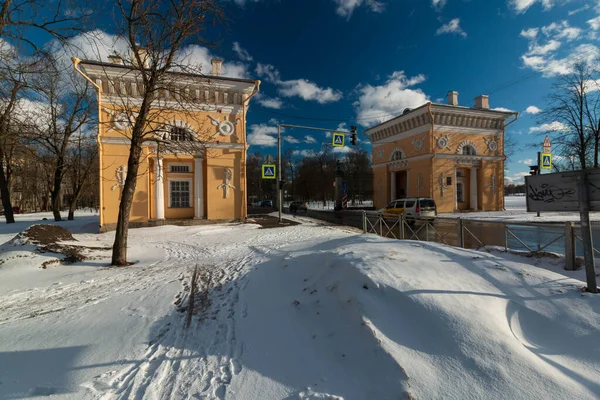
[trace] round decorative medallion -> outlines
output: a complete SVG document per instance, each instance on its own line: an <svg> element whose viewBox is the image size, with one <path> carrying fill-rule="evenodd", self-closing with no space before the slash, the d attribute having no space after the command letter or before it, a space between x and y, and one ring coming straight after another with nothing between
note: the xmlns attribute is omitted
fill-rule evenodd
<svg viewBox="0 0 600 400"><path fill-rule="evenodd" d="M378 158L381 159L383 158L383 154L384 154L383 150L379 150L378 153Z"/></svg>
<svg viewBox="0 0 600 400"><path fill-rule="evenodd" d="M133 123L133 118L130 118L125 112L121 112L121 113L115 115L113 119L113 124L116 129L123 130L129 129Z"/></svg>
<svg viewBox="0 0 600 400"><path fill-rule="evenodd" d="M449 138L445 136L439 138L437 143L439 148L441 148L442 149L447 147L449 143Z"/></svg>
<svg viewBox="0 0 600 400"><path fill-rule="evenodd" d="M490 143L489 141L488 147L490 151L497 151L498 149L498 145L496 141L491 141Z"/></svg>
<svg viewBox="0 0 600 400"><path fill-rule="evenodd" d="M218 128L220 134L224 136L231 136L234 132L234 125L229 121L223 121L219 123Z"/></svg>

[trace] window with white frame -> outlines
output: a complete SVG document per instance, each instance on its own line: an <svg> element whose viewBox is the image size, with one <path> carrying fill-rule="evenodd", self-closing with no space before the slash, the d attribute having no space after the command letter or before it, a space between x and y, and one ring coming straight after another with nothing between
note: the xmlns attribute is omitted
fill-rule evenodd
<svg viewBox="0 0 600 400"><path fill-rule="evenodd" d="M402 151L398 150L394 152L391 157L391 160L394 161L402 160L404 157Z"/></svg>
<svg viewBox="0 0 600 400"><path fill-rule="evenodd" d="M173 141L188 141L192 140L192 136L189 131L188 129L181 127L171 127L170 130L170 140Z"/></svg>
<svg viewBox="0 0 600 400"><path fill-rule="evenodd" d="M187 208L191 207L190 202L191 195L190 182L189 180L170 180L170 208Z"/></svg>
<svg viewBox="0 0 600 400"><path fill-rule="evenodd" d="M462 150L462 154L465 155L476 155L476 151L474 147L470 145L465 145Z"/></svg>
<svg viewBox="0 0 600 400"><path fill-rule="evenodd" d="M190 171L190 167L189 165L181 164L175 164L170 166L170 172L175 173L189 173Z"/></svg>

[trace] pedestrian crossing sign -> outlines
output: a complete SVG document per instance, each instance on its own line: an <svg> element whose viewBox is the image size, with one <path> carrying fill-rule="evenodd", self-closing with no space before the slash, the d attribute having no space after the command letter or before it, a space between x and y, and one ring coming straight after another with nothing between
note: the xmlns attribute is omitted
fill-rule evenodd
<svg viewBox="0 0 600 400"><path fill-rule="evenodd" d="M542 156L542 163L541 168L544 169L552 169L552 154L550 153L543 153Z"/></svg>
<svg viewBox="0 0 600 400"><path fill-rule="evenodd" d="M342 133L333 133L332 145L338 147L343 147L344 145L345 135Z"/></svg>
<svg viewBox="0 0 600 400"><path fill-rule="evenodd" d="M272 164L263 164L262 167L262 178L265 179L276 179L276 166Z"/></svg>

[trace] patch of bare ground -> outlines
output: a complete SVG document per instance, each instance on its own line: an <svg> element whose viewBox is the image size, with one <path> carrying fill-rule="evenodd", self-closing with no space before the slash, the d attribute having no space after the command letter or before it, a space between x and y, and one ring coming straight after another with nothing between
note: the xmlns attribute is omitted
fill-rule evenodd
<svg viewBox="0 0 600 400"><path fill-rule="evenodd" d="M92 257L89 253L95 250L110 250L110 247L93 247L76 244L77 240L72 236L71 232L61 226L55 225L39 224L41 225L33 225L24 231L15 236L9 243L15 245L32 245L36 246L39 253L51 253L63 255L60 258L45 261L40 267L45 269L52 266L66 265L99 257Z"/></svg>
<svg viewBox="0 0 600 400"><path fill-rule="evenodd" d="M258 229L264 229L279 228L289 226L299 225L299 222L293 221L284 218L280 224L278 217L269 216L268 214L263 216L253 216L247 219L246 223L253 223L262 226Z"/></svg>

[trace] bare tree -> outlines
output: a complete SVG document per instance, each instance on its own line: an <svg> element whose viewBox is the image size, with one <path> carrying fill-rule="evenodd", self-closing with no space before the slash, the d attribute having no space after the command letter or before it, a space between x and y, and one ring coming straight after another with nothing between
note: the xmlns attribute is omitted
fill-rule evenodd
<svg viewBox="0 0 600 400"><path fill-rule="evenodd" d="M49 2L45 0L4 0L0 8L0 38L6 40L25 44L35 51L42 51L41 47L33 38L32 31L42 31L63 42L82 29L84 23L93 13L92 9L86 7L87 1L62 0L54 3L49 8Z"/></svg>
<svg viewBox="0 0 600 400"><path fill-rule="evenodd" d="M598 72L595 66L584 62L578 62L573 67L572 72L559 78L548 97L548 106L542 115L542 121L549 125L549 129L542 134L550 134L553 138L553 145L558 149L557 153L568 159L576 162L579 168L584 169L591 167L598 168L598 151L600 143L600 94L596 80Z"/></svg>
<svg viewBox="0 0 600 400"><path fill-rule="evenodd" d="M165 118L163 101L167 99L178 102L177 113L187 113L190 119L200 118L197 111L193 112L190 105L195 95L180 84L182 78L195 79L192 74L201 72L198 66L186 64L182 59L182 50L187 44L194 43L211 44L203 35L206 27L224 20L219 0L174 0L167 2L160 0L114 0L116 35L127 44L128 54L119 54L126 74L134 79L139 93L137 105L133 107L128 100L128 93L116 82L116 94L122 95L122 101L117 106L121 112L126 114L129 125L127 136L130 142L126 177L122 188L111 264L118 266L127 265L127 240L130 214L143 155L143 146L150 141L157 143L158 152L170 146L170 141L161 139L164 135ZM200 151L203 138L191 136L188 140L178 141L178 153L188 153Z"/></svg>
<svg viewBox="0 0 600 400"><path fill-rule="evenodd" d="M73 221L75 212L79 200L86 191L95 186L97 182L98 173L96 171L98 167L98 148L94 137L82 134L78 134L72 139L70 148L67 153L67 172L66 177L69 182L71 191L70 196L68 219ZM95 192L93 197L97 196L97 192Z"/></svg>
<svg viewBox="0 0 600 400"><path fill-rule="evenodd" d="M72 144L72 137L86 128L92 121L92 113L94 109L88 83L77 78L74 71L60 71L56 60L49 59L43 72L37 76L35 88L38 95L38 101L44 104L37 117L37 122L31 126L32 139L41 145L53 159L53 174L51 196L51 204L55 221L61 221L60 206L62 182L68 169L67 161L68 161L67 153Z"/></svg>

